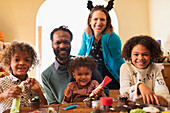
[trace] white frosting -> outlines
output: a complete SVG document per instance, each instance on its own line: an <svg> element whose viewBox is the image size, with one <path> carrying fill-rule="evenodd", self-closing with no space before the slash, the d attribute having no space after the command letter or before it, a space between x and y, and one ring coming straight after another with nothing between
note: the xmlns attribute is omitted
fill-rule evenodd
<svg viewBox="0 0 170 113"><path fill-rule="evenodd" d="M161 111L157 108L155 107L145 107L143 109L145 112L156 113Z"/></svg>

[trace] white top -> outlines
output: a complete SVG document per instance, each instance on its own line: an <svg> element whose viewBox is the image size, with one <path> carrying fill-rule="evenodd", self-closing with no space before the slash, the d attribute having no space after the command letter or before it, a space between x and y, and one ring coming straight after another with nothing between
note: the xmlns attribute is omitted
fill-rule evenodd
<svg viewBox="0 0 170 113"><path fill-rule="evenodd" d="M143 83L148 86L151 90L155 92L156 95L160 95L164 97L168 102L168 105L170 105L170 98L169 91L167 87L163 77L160 69L157 65L153 63L149 65L146 69L139 69L135 67L135 66L130 63L125 63L121 66L120 71L120 93L121 95L125 95L129 97L131 101L132 100L136 100L139 96L137 93L137 86L139 83Z"/></svg>

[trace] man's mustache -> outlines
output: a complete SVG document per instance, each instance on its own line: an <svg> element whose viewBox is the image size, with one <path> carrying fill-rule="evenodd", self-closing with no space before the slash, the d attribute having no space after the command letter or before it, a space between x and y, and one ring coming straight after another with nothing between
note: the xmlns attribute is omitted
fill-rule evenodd
<svg viewBox="0 0 170 113"><path fill-rule="evenodd" d="M65 48L61 48L61 49L58 50L60 51L67 51L69 50Z"/></svg>

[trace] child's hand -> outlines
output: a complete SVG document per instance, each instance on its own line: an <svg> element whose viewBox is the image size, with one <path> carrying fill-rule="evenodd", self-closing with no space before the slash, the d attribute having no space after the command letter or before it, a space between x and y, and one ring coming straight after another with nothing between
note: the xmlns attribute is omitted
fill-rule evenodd
<svg viewBox="0 0 170 113"><path fill-rule="evenodd" d="M142 83L138 85L139 90L143 98L143 100L144 104L148 103L149 104L156 104L154 103L159 104L158 98L156 94L147 86L144 84Z"/></svg>
<svg viewBox="0 0 170 113"><path fill-rule="evenodd" d="M32 78L27 78L27 80L23 83L27 84L29 89L34 91L37 95L38 97L39 95L40 100L41 98L42 105L47 105L47 101L43 94L43 92L42 92L36 79Z"/></svg>
<svg viewBox="0 0 170 113"><path fill-rule="evenodd" d="M36 79L32 78L27 78L27 80L23 83L27 84L29 89L35 91L35 92L40 89L39 85Z"/></svg>
<svg viewBox="0 0 170 113"><path fill-rule="evenodd" d="M102 93L104 89L102 88L97 88L97 89L93 91L96 95L95 98L98 98L102 96Z"/></svg>
<svg viewBox="0 0 170 113"><path fill-rule="evenodd" d="M15 85L17 86L13 86L11 87L3 93L3 98L5 99L11 97L15 97L15 98L19 97L22 93L22 90L19 86Z"/></svg>
<svg viewBox="0 0 170 113"><path fill-rule="evenodd" d="M163 97L159 95L157 95L158 102L155 103L158 105L163 106L167 106L167 100Z"/></svg>

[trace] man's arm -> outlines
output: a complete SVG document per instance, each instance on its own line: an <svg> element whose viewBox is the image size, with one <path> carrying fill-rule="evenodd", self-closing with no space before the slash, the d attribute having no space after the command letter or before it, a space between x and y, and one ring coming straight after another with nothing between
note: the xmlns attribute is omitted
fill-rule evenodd
<svg viewBox="0 0 170 113"><path fill-rule="evenodd" d="M54 104L59 104L59 103L55 98L51 90L50 86L48 82L48 80L45 75L45 74L42 73L41 77L42 79L43 86L45 90L45 94L47 99L47 101L49 105Z"/></svg>

